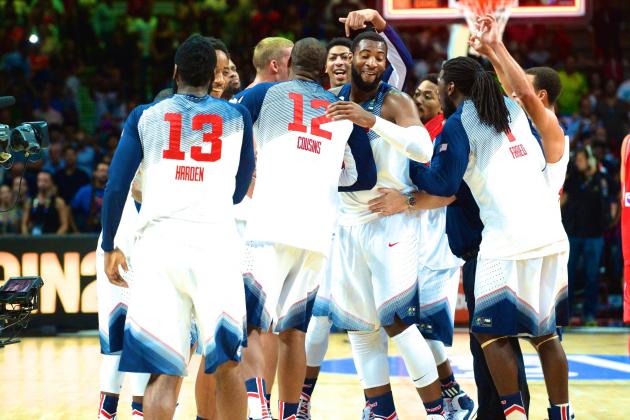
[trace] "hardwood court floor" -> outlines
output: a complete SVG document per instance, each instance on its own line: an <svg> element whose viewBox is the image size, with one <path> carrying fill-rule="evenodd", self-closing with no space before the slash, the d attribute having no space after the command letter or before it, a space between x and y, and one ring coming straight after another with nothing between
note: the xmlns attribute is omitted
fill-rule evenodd
<svg viewBox="0 0 630 420"><path fill-rule="evenodd" d="M0 420L53 419L95 419L98 401L99 342L97 337L29 338L0 350ZM572 380L570 386L571 400L580 419L621 419L619 404L630 400L630 359L628 355L629 334L585 334L567 333L564 339L565 348L570 359ZM349 346L343 333L332 336L326 363L312 399L314 419L359 419L364 402L356 374L343 373L351 369ZM408 378L396 375L392 380L399 417L404 420L424 418L422 406ZM535 362L531 346L523 341L522 345L527 354L526 361L532 396L531 419L545 419L547 402L544 384L540 379L540 368ZM458 332L450 353L459 381L468 392L475 396L476 392L473 381L466 333ZM176 418L190 420L195 418L193 376L188 376L185 381L180 398L180 408ZM119 407L119 419L130 419L130 397L124 390ZM393 357L392 374L399 373L399 358ZM196 372L199 358L194 356L190 372ZM394 356L398 353L392 343L390 353Z"/></svg>

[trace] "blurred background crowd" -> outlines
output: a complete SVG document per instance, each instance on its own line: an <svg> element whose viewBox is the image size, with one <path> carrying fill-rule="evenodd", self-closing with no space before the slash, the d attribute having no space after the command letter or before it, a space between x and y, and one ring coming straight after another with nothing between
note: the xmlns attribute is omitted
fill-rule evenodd
<svg viewBox="0 0 630 420"><path fill-rule="evenodd" d="M309 35L324 40L344 35L338 18L357 8L376 7L375 0L298 1L256 0L153 1L149 0L0 0L0 94L16 96L17 106L0 110L0 122L15 125L21 121L46 120L49 125L51 146L40 160L25 164L18 159L9 170L0 170L0 210L11 209L0 213L0 234L23 234L100 232L100 208L109 165L127 113L140 103L150 101L158 91L171 85L173 55L178 44L194 32L221 38L228 46L244 87L255 77L251 59L253 47L262 37L276 35L295 40ZM594 324L598 319L620 319L622 266L619 226L619 174L620 145L630 126L630 10L627 0L596 0L588 25L536 24L511 21L506 30L507 46L523 67L547 65L559 70L563 85L557 111L571 142L572 158L562 200L564 223L571 242L570 277L576 284L576 323ZM417 80L427 73L438 71L448 49L449 25L396 27L414 57L414 70L407 81L407 92L413 92Z"/></svg>

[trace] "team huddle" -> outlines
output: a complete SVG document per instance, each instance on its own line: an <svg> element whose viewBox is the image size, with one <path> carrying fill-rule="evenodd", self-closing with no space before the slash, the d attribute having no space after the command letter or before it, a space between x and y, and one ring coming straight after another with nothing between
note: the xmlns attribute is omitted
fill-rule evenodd
<svg viewBox="0 0 630 420"><path fill-rule="evenodd" d="M161 92L152 103L139 106L130 113L111 165L102 209L102 231L97 254L100 334L102 351L100 419L115 419L123 373L132 378L133 418L168 419L175 415L180 387L193 351L203 356L195 386L198 419L273 419L311 419L311 402L332 326L347 331L366 402L362 419L397 419L388 366L388 340L395 342L429 419L526 419L529 400L518 336L529 339L539 353L548 394L550 420L574 418L569 406L567 361L556 329L568 322L567 283L568 240L561 221L559 197L569 157L568 143L552 109L561 89L557 73L548 67L523 70L504 47L493 16L481 16L470 46L492 63L500 83L472 57L448 59L438 75L426 75L411 97L401 91L413 61L402 40L377 12L366 8L340 19L347 32L362 30L353 38L336 38L326 46L312 37L293 42L277 37L260 40L252 55L257 79L243 91L227 48L220 40L193 35L175 53L174 89ZM459 387L445 350L452 345L456 295L462 274L467 300L479 403ZM278 404L272 408L271 391L277 377ZM327 73L330 90L320 83Z"/></svg>

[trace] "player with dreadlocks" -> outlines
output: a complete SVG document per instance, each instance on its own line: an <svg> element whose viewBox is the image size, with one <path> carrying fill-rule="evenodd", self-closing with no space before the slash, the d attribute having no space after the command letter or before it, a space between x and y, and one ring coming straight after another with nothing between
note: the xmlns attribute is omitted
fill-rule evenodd
<svg viewBox="0 0 630 420"><path fill-rule="evenodd" d="M557 203L557 192L548 186L543 172L546 162L539 141L532 132L526 114L516 102L502 95L499 84L474 60L465 56L446 61L439 76L439 94L447 119L430 168L416 165L414 183L433 196L451 197L469 188L479 209L483 230L477 258L476 277L474 288L475 310L472 316L472 330L481 345L507 419L526 418L518 383L515 352L506 337L528 336L536 347L543 362L543 370L548 383L563 383L569 379L561 368L567 364L561 346L550 346L555 340L555 325L566 323L567 307L566 271L568 244ZM545 362L552 357L560 377L552 379ZM569 413L568 401L551 401L560 405L557 413Z"/></svg>

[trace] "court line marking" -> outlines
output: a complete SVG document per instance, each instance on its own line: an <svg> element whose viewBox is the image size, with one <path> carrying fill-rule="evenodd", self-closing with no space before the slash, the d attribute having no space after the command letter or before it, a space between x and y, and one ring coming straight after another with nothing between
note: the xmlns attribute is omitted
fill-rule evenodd
<svg viewBox="0 0 630 420"><path fill-rule="evenodd" d="M623 372L630 373L630 364L614 361L609 360L587 355L567 355L567 359L573 361L595 366Z"/></svg>

